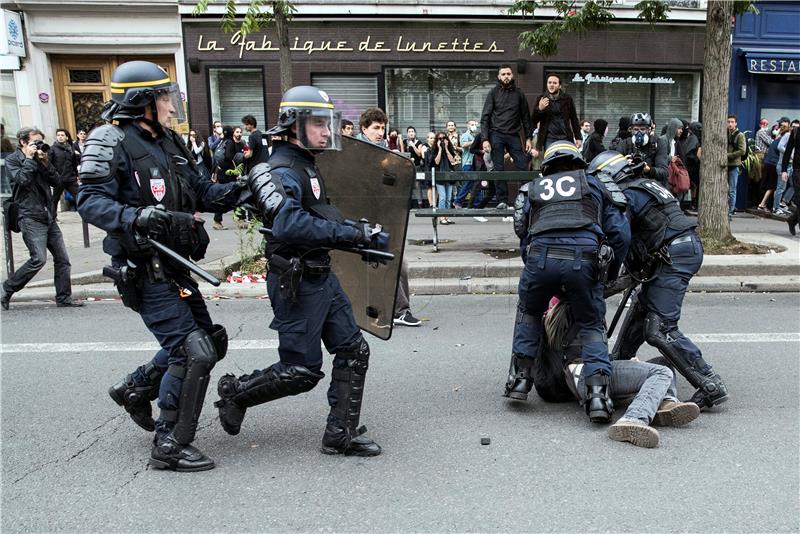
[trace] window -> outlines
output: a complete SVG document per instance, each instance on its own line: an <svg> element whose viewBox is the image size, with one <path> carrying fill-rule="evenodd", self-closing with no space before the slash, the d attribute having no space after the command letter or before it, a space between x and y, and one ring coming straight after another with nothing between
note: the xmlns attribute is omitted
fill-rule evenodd
<svg viewBox="0 0 800 534"><path fill-rule="evenodd" d="M615 134L619 118L641 111L650 113L659 128L673 118L679 118L689 121L698 120L700 97L700 73L610 72L594 71L590 72L556 71L562 77L562 87L574 100L579 121L585 118L591 122L600 118L609 122L609 134Z"/></svg>
<svg viewBox="0 0 800 534"><path fill-rule="evenodd" d="M336 110L340 111L343 119L351 120L356 126L356 132L360 131L357 127L361 113L368 108L378 106L378 97L377 78L373 76L356 76L320 74L312 76L312 85L326 92L334 103Z"/></svg>
<svg viewBox="0 0 800 534"><path fill-rule="evenodd" d="M264 100L264 86L262 69L224 69L210 68L209 74L212 120L220 120L224 125L241 126L242 117L249 114L255 117L259 128L262 132L268 128L265 123ZM198 128L197 124L191 126Z"/></svg>
<svg viewBox="0 0 800 534"><path fill-rule="evenodd" d="M416 128L418 137L423 138L427 132L444 130L447 122L451 120L455 122L459 132L464 132L467 121L471 119L480 120L480 116L486 96L496 82L496 69L418 69L392 68L385 71L386 104L390 125L403 130L410 125Z"/></svg>

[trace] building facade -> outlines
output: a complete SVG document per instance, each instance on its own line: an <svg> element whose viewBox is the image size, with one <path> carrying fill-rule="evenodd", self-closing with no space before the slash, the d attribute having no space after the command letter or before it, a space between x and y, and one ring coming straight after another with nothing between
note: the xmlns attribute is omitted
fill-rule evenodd
<svg viewBox="0 0 800 534"><path fill-rule="evenodd" d="M673 117L699 119L705 22L703 2L676 2L669 22L653 27L635 20L634 2L620 0L616 23L606 30L562 39L557 56L544 59L519 49L519 33L532 28L531 22L506 15L511 2L476 2L464 4L433 2L406 3L382 2L301 2L289 28L294 85L313 84L327 91L346 117L355 121L366 107L378 105L387 111L391 125L402 129L412 125L421 133L443 129L447 120L454 120L461 131L469 119L478 118L487 92L495 83L499 64L511 63L518 83L531 101L544 90L547 74L560 74L567 92L574 97L581 119L607 119L611 136L620 117L639 111L650 112L660 124ZM189 16L195 2L181 2L181 7L191 126L205 133L216 118L227 124L239 124L244 113L254 114L261 125L274 123L280 98L279 47L273 28L246 36L221 32L218 13L212 12L204 18Z"/></svg>
<svg viewBox="0 0 800 534"><path fill-rule="evenodd" d="M120 1L98 0L19 0L3 3L3 7L21 15L23 23L20 34L26 44L26 55L18 63L4 62L0 76L4 96L14 94L18 117L3 118L10 126L7 132L13 134L20 125L37 125L51 141L57 128L65 128L74 136L78 129L89 129L99 122L103 104L110 99L110 76L119 63L136 59L151 60L161 65L185 87L184 64L181 29L177 0L124 0Z"/></svg>
<svg viewBox="0 0 800 534"><path fill-rule="evenodd" d="M773 125L782 115L793 119L800 118L800 1L789 2L760 2L756 4L759 14L746 14L737 18L734 27L729 96L729 107L731 112L737 115L740 130L757 131L760 118L767 118Z"/></svg>

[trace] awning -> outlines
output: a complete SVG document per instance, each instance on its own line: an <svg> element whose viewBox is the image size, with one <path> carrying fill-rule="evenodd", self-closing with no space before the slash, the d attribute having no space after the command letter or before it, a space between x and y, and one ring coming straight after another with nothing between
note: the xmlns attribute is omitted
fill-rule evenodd
<svg viewBox="0 0 800 534"><path fill-rule="evenodd" d="M747 68L750 73L767 74L777 74L800 75L800 53L783 50L755 49L741 49L740 53L744 54Z"/></svg>

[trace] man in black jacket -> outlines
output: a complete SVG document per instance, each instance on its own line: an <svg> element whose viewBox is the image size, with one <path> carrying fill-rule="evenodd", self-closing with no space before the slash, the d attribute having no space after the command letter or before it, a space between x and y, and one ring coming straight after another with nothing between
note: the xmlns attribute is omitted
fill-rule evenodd
<svg viewBox="0 0 800 534"><path fill-rule="evenodd" d="M59 128L56 134L56 143L52 146L51 153L51 157L53 165L58 173L60 182L53 192L54 214L57 212L57 209L62 193L66 190L72 195L73 203L77 202L78 185L77 174L77 169L80 162L80 153L76 153L68 133L65 129Z"/></svg>
<svg viewBox="0 0 800 534"><path fill-rule="evenodd" d="M536 152L542 152L552 144L559 141L574 142L577 148L581 149L582 143L581 132L574 103L571 97L561 90L561 77L553 73L547 76L547 91L538 98L534 107L532 122L538 129L536 148ZM539 156L535 152L534 157Z"/></svg>
<svg viewBox="0 0 800 534"><path fill-rule="evenodd" d="M24 127L17 134L19 148L5 159L5 165L10 181L13 196L18 206L19 224L23 239L30 253L30 258L3 283L0 304L3 310L8 310L11 296L22 289L45 265L48 248L54 256L54 279L56 291L56 302L58 307L83 306L78 302L73 302L71 293L70 270L71 266L61 231L55 220L55 212L50 187L57 187L60 183L57 171L49 160L47 151L43 149L43 133L36 128Z"/></svg>
<svg viewBox="0 0 800 534"><path fill-rule="evenodd" d="M794 189L794 194L791 201L794 205L789 207L790 215L787 221L791 234L795 236L796 232L795 227L798 223L800 203L800 127L794 126L787 142L781 165L782 170L781 177L786 182L789 178L788 169L791 159L793 170L791 177L791 183Z"/></svg>
<svg viewBox="0 0 800 534"><path fill-rule="evenodd" d="M502 64L498 72L498 83L487 95L482 112L480 125L484 151L491 153L495 171L504 171L504 153L508 151L518 170L526 171L528 162L526 154L532 150L532 130L528 105L524 93L515 85L513 72L510 65ZM497 191L498 209L507 209L508 194L505 182L497 181ZM520 129L526 140L526 147L523 153L520 137Z"/></svg>

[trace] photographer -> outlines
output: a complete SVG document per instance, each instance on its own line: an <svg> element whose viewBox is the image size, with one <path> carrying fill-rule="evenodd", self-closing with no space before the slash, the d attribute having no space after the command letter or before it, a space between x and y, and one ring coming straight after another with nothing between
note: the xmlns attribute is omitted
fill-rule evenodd
<svg viewBox="0 0 800 534"><path fill-rule="evenodd" d="M17 150L6 158L5 164L12 187L12 194L18 206L18 219L23 239L30 253L30 258L7 280L3 283L0 304L4 310L8 310L11 296L22 288L44 267L48 248L54 256L54 277L56 292L56 302L58 307L83 306L78 302L73 302L71 293L70 272L71 267L61 231L55 220L55 211L50 187L57 187L61 184L58 173L48 158L49 146L44 143L42 132L36 128L24 127L17 134L19 146Z"/></svg>
<svg viewBox="0 0 800 534"><path fill-rule="evenodd" d="M631 116L630 123L631 136L620 141L614 150L626 156L635 163L644 162L642 177L649 178L657 181L662 185L667 185L669 157L669 146L665 143L658 143L656 137L652 131L653 124L648 113L636 113Z"/></svg>

